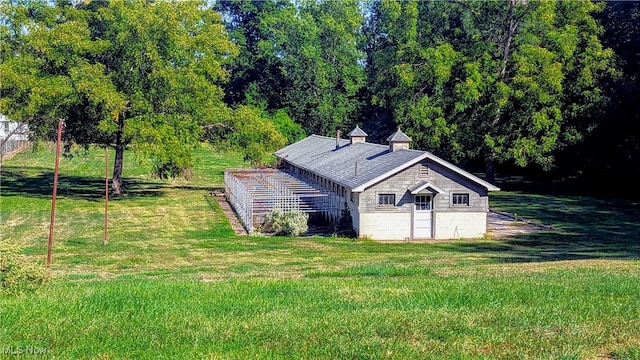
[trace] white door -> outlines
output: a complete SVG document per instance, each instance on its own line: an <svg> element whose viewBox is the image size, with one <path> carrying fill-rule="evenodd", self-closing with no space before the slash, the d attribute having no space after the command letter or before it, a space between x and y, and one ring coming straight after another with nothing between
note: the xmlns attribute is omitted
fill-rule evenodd
<svg viewBox="0 0 640 360"><path fill-rule="evenodd" d="M413 237L418 239L423 238L432 238L432 195L416 195L414 199L413 228Z"/></svg>

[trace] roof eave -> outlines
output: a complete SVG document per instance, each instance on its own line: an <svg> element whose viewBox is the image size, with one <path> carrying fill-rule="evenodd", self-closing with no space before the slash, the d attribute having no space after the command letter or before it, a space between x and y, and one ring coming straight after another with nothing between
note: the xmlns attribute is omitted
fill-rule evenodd
<svg viewBox="0 0 640 360"><path fill-rule="evenodd" d="M428 154L430 159L435 162L463 176L479 185L483 187L488 191L500 191L500 189L492 184L458 167L443 160L432 154Z"/></svg>
<svg viewBox="0 0 640 360"><path fill-rule="evenodd" d="M458 167L443 160L430 153L426 152L424 154L409 161L379 176L356 187L351 191L356 192L363 192L369 187L419 162L424 159L429 159L450 170L485 188L488 191L500 191L499 188Z"/></svg>
<svg viewBox="0 0 640 360"><path fill-rule="evenodd" d="M425 182L423 185L416 188L412 190L410 189L411 194L415 195L419 194L426 189L431 189L435 191L437 193L444 193L446 192L435 185L429 182Z"/></svg>
<svg viewBox="0 0 640 360"><path fill-rule="evenodd" d="M358 186L351 191L357 193L365 191L369 187L405 169L410 166L414 165L423 159L427 157L427 153L424 154L413 159L381 175Z"/></svg>

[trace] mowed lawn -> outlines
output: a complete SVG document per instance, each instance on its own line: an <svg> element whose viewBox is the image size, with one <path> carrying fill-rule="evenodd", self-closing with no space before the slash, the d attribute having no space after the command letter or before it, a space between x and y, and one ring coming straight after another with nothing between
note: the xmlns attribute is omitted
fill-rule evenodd
<svg viewBox="0 0 640 360"><path fill-rule="evenodd" d="M510 192L492 194L490 206L554 226L556 230L508 238L389 244L332 237L236 237L210 191L222 188L224 168L243 166L240 156L203 148L190 180L160 181L149 176L149 166L140 166L129 152L126 156L127 195L109 202L109 245L103 246L104 150L92 149L88 154L62 159L51 282L34 293L0 297L0 358L13 358L15 353L39 353L47 358L118 359L632 359L640 359L640 205L637 201L588 197L556 197ZM0 232L3 240L21 244L30 260L45 262L55 155L48 149L38 152L24 151L3 164L0 193Z"/></svg>

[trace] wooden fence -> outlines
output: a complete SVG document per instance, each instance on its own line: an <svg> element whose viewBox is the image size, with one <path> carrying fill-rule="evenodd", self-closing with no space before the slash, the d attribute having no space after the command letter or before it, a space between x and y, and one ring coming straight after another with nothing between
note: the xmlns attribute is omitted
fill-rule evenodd
<svg viewBox="0 0 640 360"><path fill-rule="evenodd" d="M30 141L26 140L14 140L11 139L1 142L2 147L0 149L0 154L1 152L5 156L22 149L28 145Z"/></svg>

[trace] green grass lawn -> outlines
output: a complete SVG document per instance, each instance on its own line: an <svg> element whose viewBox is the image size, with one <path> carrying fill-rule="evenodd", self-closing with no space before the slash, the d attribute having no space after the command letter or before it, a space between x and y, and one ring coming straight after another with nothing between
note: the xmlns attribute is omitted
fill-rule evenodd
<svg viewBox="0 0 640 360"><path fill-rule="evenodd" d="M127 153L125 171L128 194L110 202L110 244L102 246L103 224L104 151L94 149L86 155L62 160L51 281L36 292L0 297L0 358L15 358L9 353L44 353L46 358L121 359L255 359L337 359L448 359L640 359L640 204L629 201L588 197L553 197L511 192L493 194L490 206L555 226L554 231L508 238L394 244L336 238L236 237L209 191L221 188L223 168L242 166L241 157L204 148L191 180L160 181L149 176L149 166L141 166ZM0 233L3 241L19 242L30 260L45 262L54 154L47 150L35 153L28 150L3 163L0 193Z"/></svg>

